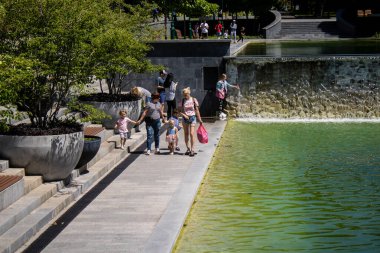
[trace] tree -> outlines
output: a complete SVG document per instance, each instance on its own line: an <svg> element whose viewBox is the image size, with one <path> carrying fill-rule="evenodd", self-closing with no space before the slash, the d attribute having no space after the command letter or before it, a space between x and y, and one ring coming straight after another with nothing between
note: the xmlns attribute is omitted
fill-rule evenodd
<svg viewBox="0 0 380 253"><path fill-rule="evenodd" d="M164 15L165 31L167 27L167 20L171 12L174 11L184 14L191 17L200 17L215 13L218 11L218 5L212 4L205 0L184 0L180 1L172 0L152 0L159 8ZM166 38L166 32L165 34L165 40Z"/></svg>
<svg viewBox="0 0 380 253"><path fill-rule="evenodd" d="M152 65L146 57L147 52L151 49L145 42L150 41L157 36L155 31L149 26L151 5L146 2L141 2L136 5L129 5L119 2L119 4L114 4L113 11L118 13L110 22L106 29L99 33L92 41L93 50L93 56L94 73L102 88L102 80L106 80L108 88L109 94L121 94L122 84L131 73L140 73L150 71L158 71L159 66Z"/></svg>
<svg viewBox="0 0 380 253"><path fill-rule="evenodd" d="M49 128L59 123L57 116L58 112L74 88L79 88L90 82L95 74L105 73L107 66L117 66L111 71L121 71L123 67L140 72L152 68L151 64L144 59L145 53L149 48L143 43L147 37L142 31L138 21L144 22L145 17L140 16L132 10L126 14L123 1L113 0L23 0L0 0L0 45L0 53L2 61L7 63L0 65L1 71L4 75L0 79L0 94L12 94L0 100L0 106L12 104L17 105L18 109L26 111L33 126L41 128Z"/></svg>

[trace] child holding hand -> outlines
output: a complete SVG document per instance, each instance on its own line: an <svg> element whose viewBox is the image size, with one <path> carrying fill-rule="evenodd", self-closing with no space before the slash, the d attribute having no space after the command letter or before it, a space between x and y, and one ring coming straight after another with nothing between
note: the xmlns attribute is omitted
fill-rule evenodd
<svg viewBox="0 0 380 253"><path fill-rule="evenodd" d="M119 115L120 117L115 124L114 128L118 130L120 135L120 139L121 149L125 150L125 144L129 134L128 126L128 122L130 122L134 124L137 124L137 122L132 120L127 117L127 112L124 110L120 110Z"/></svg>
<svg viewBox="0 0 380 253"><path fill-rule="evenodd" d="M180 114L178 109L177 108L173 110L173 114L172 117L169 118L169 120L173 120L174 122L174 126L176 127L178 131L180 131L182 127L180 126L179 117ZM176 151L180 151L180 149L178 145L178 139L180 138L177 138L175 144L175 149Z"/></svg>
<svg viewBox="0 0 380 253"><path fill-rule="evenodd" d="M172 155L174 154L174 150L176 143L178 139L178 129L175 125L175 123L173 119L169 120L169 126L166 133L166 141L168 142L168 146L170 151L170 155Z"/></svg>

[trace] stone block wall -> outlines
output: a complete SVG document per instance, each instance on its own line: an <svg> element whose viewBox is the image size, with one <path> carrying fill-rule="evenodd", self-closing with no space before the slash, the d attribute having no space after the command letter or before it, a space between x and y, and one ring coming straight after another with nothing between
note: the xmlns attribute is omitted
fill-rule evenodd
<svg viewBox="0 0 380 253"><path fill-rule="evenodd" d="M380 56L349 56L344 57L266 58L228 58L226 64L227 73L231 78L231 82L240 83L242 98L233 93L229 100L231 113L236 116L251 115L261 117L340 118L380 118Z"/></svg>

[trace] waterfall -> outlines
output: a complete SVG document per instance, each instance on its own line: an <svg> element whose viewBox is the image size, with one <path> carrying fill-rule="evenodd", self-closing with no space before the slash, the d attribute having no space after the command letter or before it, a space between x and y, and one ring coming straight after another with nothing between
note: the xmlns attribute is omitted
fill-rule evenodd
<svg viewBox="0 0 380 253"><path fill-rule="evenodd" d="M380 56L308 56L306 57L231 57L226 60L226 68L232 82L239 83L241 94L232 92L228 99L228 109L231 116L242 117L295 119L299 118L322 119L360 118L369 119L380 118Z"/></svg>

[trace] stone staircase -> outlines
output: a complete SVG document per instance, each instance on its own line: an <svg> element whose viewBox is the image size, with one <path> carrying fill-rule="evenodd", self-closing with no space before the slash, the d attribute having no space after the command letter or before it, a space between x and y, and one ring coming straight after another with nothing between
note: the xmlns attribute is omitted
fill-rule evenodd
<svg viewBox="0 0 380 253"><path fill-rule="evenodd" d="M339 31L336 20L326 19L281 19L281 27L280 38L285 39L315 39L334 38L345 37L343 33Z"/></svg>
<svg viewBox="0 0 380 253"><path fill-rule="evenodd" d="M78 170L74 170L71 175L71 183L65 187L64 181L44 183L41 176L26 176L23 168L9 168L8 161L0 160L0 176L7 179L2 181L9 181L9 178L14 178L13 182L0 189L0 253L8 253L22 250L31 238L46 227L54 220L60 216L70 204L77 200L83 193L87 191L100 179L110 171L122 160L127 156L129 152L134 150L146 139L146 135L145 131L132 134L131 139L128 139L126 145L129 149L125 150L118 148L119 144L119 135L114 135L113 130L100 130L96 135L102 137L102 143L100 149L95 157L86 165L88 173L80 175Z"/></svg>

